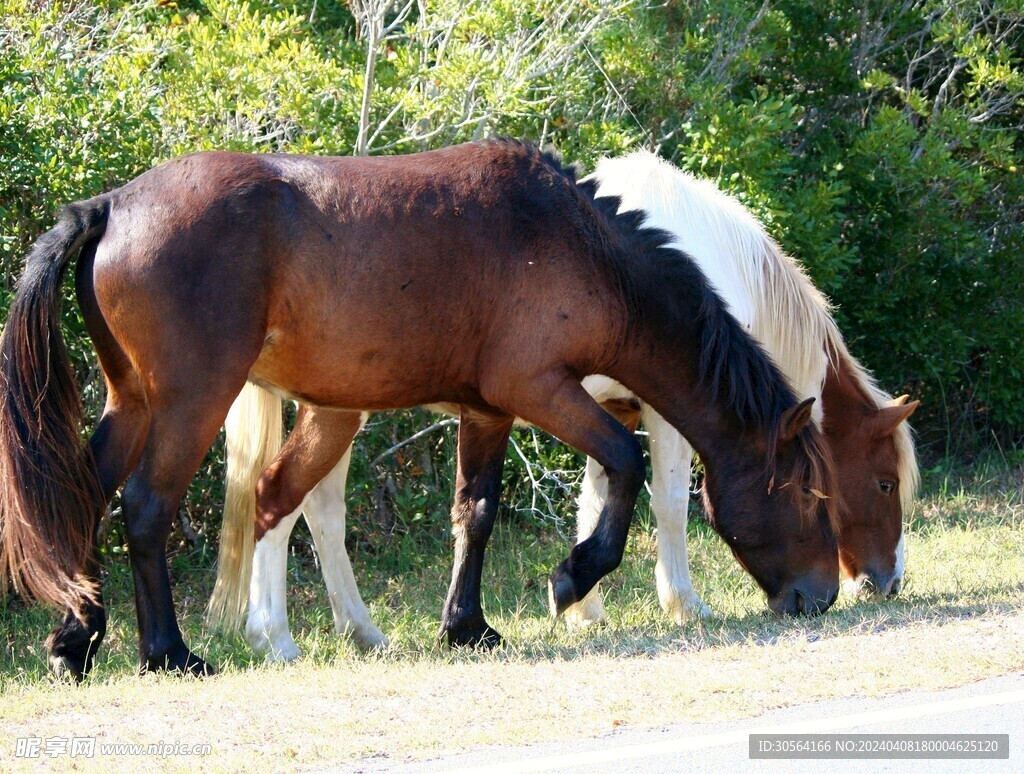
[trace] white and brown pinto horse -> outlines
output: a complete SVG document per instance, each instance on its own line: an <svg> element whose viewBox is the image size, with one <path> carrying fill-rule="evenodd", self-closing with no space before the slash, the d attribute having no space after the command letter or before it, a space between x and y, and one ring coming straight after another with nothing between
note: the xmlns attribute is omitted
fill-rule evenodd
<svg viewBox="0 0 1024 774"><path fill-rule="evenodd" d="M631 389L693 443L707 466L706 490L717 528L780 612L824 612L839 594L833 499L835 483L828 446L810 417L813 398L799 402L784 377L730 313L691 258L667 245L668 237L575 178L557 159L530 146L490 140L399 158L346 158L208 153L171 160L107 194L70 205L32 248L0 341L0 569L37 600L65 607L66 616L47 641L53 667L83 676L106 629L94 535L105 506L119 485L134 582L141 668L205 674L210 668L187 648L178 627L165 555L166 541L182 495L247 380L303 403L296 429L258 486L257 535L276 534L341 459L365 411L446 402L460 405L452 580L442 614L441 633L452 643L493 645L500 637L487 623L480 602L480 574L498 503L507 439L515 417L530 421L602 463L607 475L607 498L594 530L552 574L548 591L556 615L583 598L620 560L645 470L641 446L579 384L587 374L605 374ZM77 299L108 386L106 409L86 448L79 437L82 409L60 326L62 277L78 250Z"/></svg>
<svg viewBox="0 0 1024 774"><path fill-rule="evenodd" d="M868 587L884 594L895 593L903 578L902 513L910 508L919 478L908 418L918 404L886 396L849 353L831 317L828 303L793 260L783 253L748 209L709 182L687 175L651 154L642 152L621 159L601 161L592 179L598 183L598 195L621 197L623 210L643 210L649 222L672 235L672 244L693 257L737 318L767 350L799 394L821 397L814 415L834 453L839 488L836 498L841 528L837 536L841 568L849 591ZM309 525L326 583L337 630L351 634L365 648L387 642L372 621L358 591L345 547L345 484L350 452L347 448L337 466L315 487L303 505L258 540L249 579L257 480L279 451L282 431L279 400L250 384L235 403L227 423L228 487L217 585L210 606L210 618L238 624L248 601L247 638L256 651L287 660L299 654L288 628L285 587L288 537L301 509ZM582 384L595 399L631 430L641 420L649 434L652 469L652 506L658 525L656 580L661 606L677 621L709 612L691 583L686 546L686 532L692 448L686 439L649 404L614 379L589 375ZM598 461L589 457L579 503L579 541L594 533L607 496L607 475ZM568 612L576 620L593 621L605 618L597 586Z"/></svg>

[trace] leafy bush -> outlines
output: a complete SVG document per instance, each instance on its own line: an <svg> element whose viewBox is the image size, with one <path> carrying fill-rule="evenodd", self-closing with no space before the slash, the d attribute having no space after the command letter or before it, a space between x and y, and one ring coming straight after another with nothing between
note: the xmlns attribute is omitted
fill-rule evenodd
<svg viewBox="0 0 1024 774"><path fill-rule="evenodd" d="M1024 144L1024 16L1017 0L919 0L912 2L706 0L696 3L581 3L564 0L433 2L417 5L374 46L365 6L327 1L132 0L69 4L0 0L6 27L0 32L0 313L5 312L24 254L63 203L110 189L169 157L205 148L347 154L357 146L362 117L369 152L406 152L500 133L554 142L569 157L590 166L597 157L645 145L698 174L712 177L751 207L831 297L852 349L892 392L907 390L926 401L915 422L934 452L965 451L994 434L1018 443L1024 433L1024 315L1019 279L1024 275ZM383 492L403 518L446 510L449 486L419 463L446 466L454 436L451 429L409 447L417 462L389 460L373 472L354 463L354 486L377 504ZM508 482L523 503L533 464L559 470L579 462L556 447L519 435L523 457L511 455ZM65 304L69 338L91 416L102 408L103 385L74 305ZM217 448L185 506L199 530L216 528L220 492ZM365 442L378 454L416 421L394 415L375 424ZM557 498L544 511L568 512L571 498L556 485ZM367 56L372 50L377 61L367 85Z"/></svg>

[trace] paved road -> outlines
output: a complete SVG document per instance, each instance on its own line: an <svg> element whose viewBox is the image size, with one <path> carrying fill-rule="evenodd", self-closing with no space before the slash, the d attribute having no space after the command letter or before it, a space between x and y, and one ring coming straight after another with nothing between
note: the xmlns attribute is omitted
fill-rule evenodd
<svg viewBox="0 0 1024 774"><path fill-rule="evenodd" d="M400 766L393 761L372 760L344 768L348 771L429 774L436 772L486 772L490 774L557 771L572 774L648 774L652 772L809 772L828 771L915 774L919 772L1024 772L1024 671L945 691L903 693L884 698L831 700L770 712L756 718L731 723L674 725L653 731L621 729L600 738L514 748L490 748L465 754ZM1010 737L1010 760L750 760L748 736L752 733L844 733L865 734L894 733L1008 733Z"/></svg>

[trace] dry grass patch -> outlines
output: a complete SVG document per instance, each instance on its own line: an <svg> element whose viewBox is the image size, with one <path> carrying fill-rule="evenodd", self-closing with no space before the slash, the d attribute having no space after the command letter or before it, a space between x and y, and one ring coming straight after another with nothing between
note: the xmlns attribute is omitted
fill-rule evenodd
<svg viewBox="0 0 1024 774"><path fill-rule="evenodd" d="M449 557L444 549L397 572L383 572L366 557L357 557L357 570L375 617L392 637L392 651L367 656L335 637L317 585L298 585L292 591L293 631L306 656L288 667L267 667L253 659L239 637L200 630L202 590L178 588L187 639L221 665L224 673L206 682L134 675L134 629L129 596L113 582L112 630L95 674L84 687L50 684L37 647L51 621L43 611L8 608L8 644L0 672L0 769L36 769L41 762L14 758L18 737L96 736L98 743L208 743L209 757L172 756L158 763L150 757L100 755L89 761L63 756L45 763L56 768L145 769L271 770L356 761L372 756L404 761L478 747L600 735L622 725L653 727L675 722L735 719L809 701L955 686L1024 668L1024 587L1019 560L1024 554L1024 520L1019 471L1009 484L943 491L921 503L908 538L910 576L900 598L882 601L843 600L827 615L811 620L780 620L765 615L763 599L716 538L697 525L690 534L696 582L719 616L679 627L667 621L658 609L651 581L655 536L642 520L633 534L625 563L606 586L610 625L573 632L545 618L542 578L566 549L562 540L506 524L497 531L488 566L486 609L509 643L494 654L438 650L433 640Z"/></svg>
<svg viewBox="0 0 1024 774"><path fill-rule="evenodd" d="M946 622L937 620L831 633L801 627L772 638L690 649L685 636L653 657L598 654L572 659L538 659L505 653L405 660L388 656L321 665L300 663L284 668L262 668L230 673L208 681L120 678L82 690L64 686L10 690L0 714L0 758L7 768L18 736L92 735L104 742L151 744L158 742L210 743L213 752L200 763L206 769L261 770L382 756L398 759L421 758L488 745L518 744L599 735L621 725L652 726L684 721L707 722L753 716L771 709L828 698L879 695L910 689L954 686L1024 667L1024 613L1005 612ZM139 768L146 758L99 756L89 763L124 770ZM171 770L192 768L197 759L180 756L168 760ZM68 757L56 760L59 769L74 762Z"/></svg>

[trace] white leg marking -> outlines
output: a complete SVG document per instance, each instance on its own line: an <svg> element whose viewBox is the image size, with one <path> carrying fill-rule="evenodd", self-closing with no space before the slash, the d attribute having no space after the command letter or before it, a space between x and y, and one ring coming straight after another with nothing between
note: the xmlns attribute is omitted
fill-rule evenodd
<svg viewBox="0 0 1024 774"><path fill-rule="evenodd" d="M706 617L711 615L711 611L694 590L690 575L686 543L686 531L688 518L689 482L693 452L691 446L674 428L652 409L645 405L642 410L642 422L648 431L652 466L652 494L651 505L658 525L657 548L658 556L655 573L659 599L662 607L678 624L692 617Z"/></svg>
<svg viewBox="0 0 1024 774"><path fill-rule="evenodd" d="M301 512L301 506L265 534L255 545L246 627L246 640L257 653L265 654L268 661L290 661L298 657L300 652L291 635L288 627L286 591L287 557L288 541L292 530Z"/></svg>
<svg viewBox="0 0 1024 774"><path fill-rule="evenodd" d="M367 649L387 647L388 639L372 621L359 592L345 545L346 506L345 501L346 483L351 453L351 447L335 467L310 493L304 506L304 513L311 532L323 572L337 632L341 634L350 634L359 646Z"/></svg>
<svg viewBox="0 0 1024 774"><path fill-rule="evenodd" d="M607 497L607 475L602 466L594 460L588 457L585 473L578 502L577 521L577 543L582 542L593 533ZM564 614L567 621L575 626L607 622L607 616L603 605L599 584L596 584L584 599L566 609ZM612 399L634 398L633 393L617 382L603 375L591 375L583 378L582 385L597 402Z"/></svg>
<svg viewBox="0 0 1024 774"><path fill-rule="evenodd" d="M607 497L607 475L603 467L595 460L588 457L580 495L578 500L577 523L577 543L584 541L594 532L598 519ZM591 590L584 599L567 608L564 614L570 624L582 626L594 623L605 623L607 620L598 583Z"/></svg>

